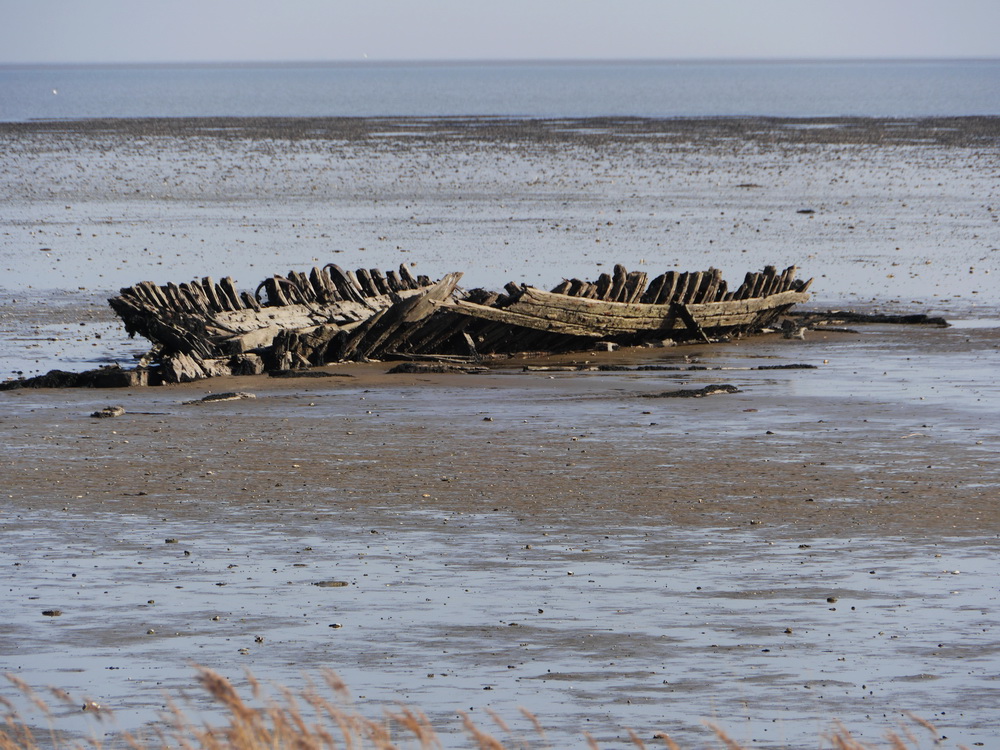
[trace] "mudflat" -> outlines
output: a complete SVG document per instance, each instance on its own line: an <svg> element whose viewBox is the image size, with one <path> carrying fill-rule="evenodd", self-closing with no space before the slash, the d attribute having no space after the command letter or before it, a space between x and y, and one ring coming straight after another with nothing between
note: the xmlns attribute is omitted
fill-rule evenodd
<svg viewBox="0 0 1000 750"><path fill-rule="evenodd" d="M328 379L237 378L127 391L25 390L0 392L5 609L0 644L2 666L35 686L53 685L90 696L115 710L119 729L148 731L169 696L192 692L192 663L205 664L244 684L243 670L293 688L324 667L340 672L366 714L403 702L426 710L450 747L462 743L460 710L487 724L490 709L527 735L534 731L516 709L528 706L560 747L580 745L587 730L605 747L664 731L684 744L703 744L708 719L751 747L802 746L840 720L862 740L875 740L911 712L933 722L950 745L988 745L997 735L998 446L1000 439L996 294L984 272L997 272L994 187L986 187L997 151L969 120L958 143L911 122L906 139L883 141L892 122L862 122L857 130L884 134L848 142L839 127L677 122L692 134L675 149L611 123L603 142L577 151L575 126L518 124L556 134L553 146L519 151L488 122L455 124L464 135L414 140L420 121L384 135L323 140L327 180L355 176L363 184L305 192L320 154L282 130L256 135L245 122L223 135L171 123L51 124L0 128L0 136L39 161L3 160L2 181L17 190L2 246L4 266L67 263L83 283L10 269L4 323L19 333L4 355L42 371L60 365L56 346L89 363L136 348L96 306L83 335L60 315L60 289L95 300L108 280L183 280L242 263L244 287L276 265L298 268L333 240L319 236L353 227L342 265L389 266L411 257L429 273L468 268L499 285L524 273L544 280L566 260L568 276L598 263L733 267L797 261L823 301L945 313L952 327L854 326L854 333L809 331L801 342L772 334L720 344L498 360L483 374L388 374L390 363L327 365ZM158 193L154 156L186 158L192 175ZM698 398L656 398L663 392L730 383L739 391ZM277 183L234 167L267 151ZM198 174L228 163L235 191ZM65 728L88 732L85 717L66 711L57 718ZM278 242L303 215L312 223L286 246ZM116 419L90 416L109 404L125 407ZM245 392L254 398L202 401L222 392ZM146 193L111 192L116 181ZM930 169L941 187L921 187ZM189 710L210 710L195 694Z"/></svg>

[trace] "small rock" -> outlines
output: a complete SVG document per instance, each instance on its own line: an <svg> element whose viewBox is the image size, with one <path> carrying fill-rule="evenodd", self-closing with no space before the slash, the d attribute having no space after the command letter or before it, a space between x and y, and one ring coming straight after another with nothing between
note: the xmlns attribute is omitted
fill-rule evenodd
<svg viewBox="0 0 1000 750"><path fill-rule="evenodd" d="M113 418L121 416L126 413L124 407L120 406L108 406L91 414L91 418Z"/></svg>
<svg viewBox="0 0 1000 750"><path fill-rule="evenodd" d="M333 580L324 581L314 582L313 586L322 587L344 587L349 585L347 581Z"/></svg>
<svg viewBox="0 0 1000 750"><path fill-rule="evenodd" d="M244 392L227 392L216 394L210 394L200 399L184 402L186 404L206 403L222 401L228 401L246 399L255 399L257 395Z"/></svg>
<svg viewBox="0 0 1000 750"><path fill-rule="evenodd" d="M699 398L713 395L739 393L742 392L736 386L729 384L712 384L699 389L689 390L685 389L654 394L642 394L642 397L649 398Z"/></svg>
<svg viewBox="0 0 1000 750"><path fill-rule="evenodd" d="M44 616L51 617L57 617L62 615L62 611L58 609L49 609L47 610L43 610L42 613Z"/></svg>

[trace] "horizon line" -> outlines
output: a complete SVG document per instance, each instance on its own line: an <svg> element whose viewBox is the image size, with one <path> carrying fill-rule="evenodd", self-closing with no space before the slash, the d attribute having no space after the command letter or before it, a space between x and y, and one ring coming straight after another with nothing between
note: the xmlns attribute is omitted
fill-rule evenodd
<svg viewBox="0 0 1000 750"><path fill-rule="evenodd" d="M794 63L916 63L939 62L999 62L1000 56L934 56L924 57L902 56L797 57L789 56L769 57L705 57L567 58L348 58L329 59L185 60L81 61L0 61L1 68L118 67L219 67L274 66L284 67L389 66L405 65L420 66L476 65L557 65L564 64L587 65L630 64L753 64Z"/></svg>

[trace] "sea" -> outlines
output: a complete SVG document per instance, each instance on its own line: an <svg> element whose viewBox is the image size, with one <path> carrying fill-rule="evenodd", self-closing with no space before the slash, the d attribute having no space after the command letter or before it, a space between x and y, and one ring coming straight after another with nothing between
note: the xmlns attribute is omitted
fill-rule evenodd
<svg viewBox="0 0 1000 750"><path fill-rule="evenodd" d="M0 66L0 122L116 117L123 118L220 116L470 116L561 117L620 116L669 117L758 115L788 117L862 116L891 117L1000 114L1000 60L808 61L496 62L155 65Z"/></svg>

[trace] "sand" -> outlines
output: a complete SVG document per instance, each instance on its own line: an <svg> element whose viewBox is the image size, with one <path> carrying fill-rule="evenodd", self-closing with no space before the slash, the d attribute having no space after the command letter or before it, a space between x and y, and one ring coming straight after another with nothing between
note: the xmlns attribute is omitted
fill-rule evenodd
<svg viewBox="0 0 1000 750"><path fill-rule="evenodd" d="M14 196L1 247L9 298L44 300L42 308L4 301L4 325L25 337L4 347L11 368L49 369L63 348L86 365L133 349L98 306L101 285L191 278L239 264L244 287L276 269L308 267L324 247L341 243L340 265L390 267L404 258L429 274L458 268L495 287L512 278L582 275L618 261L688 269L797 262L815 277L818 302L946 313L953 327L858 326L855 333L808 332L803 342L770 335L720 344L496 362L488 374L389 375L387 363L329 365L327 379L240 378L128 391L13 391L0 393L5 609L0 640L3 667L35 685L50 684L91 695L114 709L126 730L151 726L168 694L192 688L191 661L208 665L243 683L242 670L293 687L325 666L340 672L367 714L403 700L427 711L453 747L462 743L456 712L494 710L528 735L517 706L535 710L556 746L579 746L584 729L609 748L622 745L629 726L646 739L663 730L685 743L704 743L703 718L720 723L750 747L802 746L839 720L868 741L913 712L935 723L949 746L989 744L997 733L998 425L996 292L984 273L996 272L995 121L789 123L762 121L513 122L56 123L0 127L6 148L0 183ZM524 371L524 364L693 365L679 371ZM644 397L714 383L732 383L741 391L696 400ZM256 398L202 404L203 395L245 391ZM94 313L82 335L63 311ZM126 409L114 420L89 416L110 403ZM76 270L80 283L51 275L61 262ZM760 370L753 367L796 362L816 369ZM64 726L82 729L84 719L66 711Z"/></svg>

